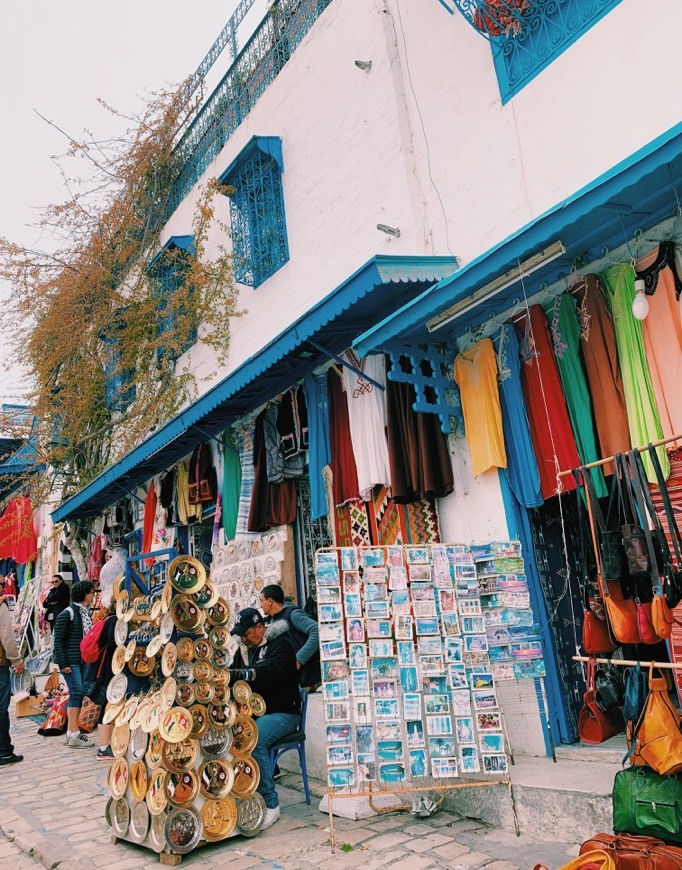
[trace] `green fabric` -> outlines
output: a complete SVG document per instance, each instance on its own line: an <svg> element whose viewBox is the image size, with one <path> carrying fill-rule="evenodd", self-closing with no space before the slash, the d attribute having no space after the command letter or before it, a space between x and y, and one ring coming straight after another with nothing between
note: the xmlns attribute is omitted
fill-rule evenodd
<svg viewBox="0 0 682 870"><path fill-rule="evenodd" d="M635 277L632 267L628 264L618 264L605 271L600 277L610 303L615 332L619 363L623 384L632 447L639 447L663 439L663 434L644 349L642 325L632 314L632 303L635 297L634 283ZM664 447L658 447L657 452L665 479L670 475L669 460ZM648 481L656 484L656 476L649 456L644 452L643 459Z"/></svg>
<svg viewBox="0 0 682 870"><path fill-rule="evenodd" d="M224 466L222 496L222 504L223 526L227 541L235 538L242 478L240 459L233 440L231 430L224 433L223 439L228 447L224 451Z"/></svg>
<svg viewBox="0 0 682 870"><path fill-rule="evenodd" d="M546 313L550 324L554 349L566 403L580 458L585 465L598 461L600 457L595 437L595 427L590 393L580 353L581 329L577 314L577 304L575 299L570 293L564 293L555 299ZM596 496L600 498L608 494L601 466L589 470Z"/></svg>

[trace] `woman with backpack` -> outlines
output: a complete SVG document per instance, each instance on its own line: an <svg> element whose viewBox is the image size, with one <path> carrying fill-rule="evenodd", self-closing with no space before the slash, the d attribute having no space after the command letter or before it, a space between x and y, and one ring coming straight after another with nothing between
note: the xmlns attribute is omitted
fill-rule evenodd
<svg viewBox="0 0 682 870"><path fill-rule="evenodd" d="M98 723L98 747L97 758L101 760L110 760L113 756L110 744L111 733L113 728L113 723L106 725L102 723L106 705L106 692L108 684L113 677L112 662L113 656L117 646L115 636L116 614L116 602L112 600L105 617L90 631L93 635L97 634L93 641L96 646L97 659L85 664L84 695L100 708ZM81 654L86 656L85 649Z"/></svg>
<svg viewBox="0 0 682 870"><path fill-rule="evenodd" d="M56 619L54 634L54 660L65 679L69 692L67 707L67 730L65 742L69 748L88 748L94 746L93 742L79 730L78 721L82 704L84 667L80 646L82 640L92 626L90 606L94 597L94 584L89 581L82 581L73 585L71 592L72 604L63 610Z"/></svg>

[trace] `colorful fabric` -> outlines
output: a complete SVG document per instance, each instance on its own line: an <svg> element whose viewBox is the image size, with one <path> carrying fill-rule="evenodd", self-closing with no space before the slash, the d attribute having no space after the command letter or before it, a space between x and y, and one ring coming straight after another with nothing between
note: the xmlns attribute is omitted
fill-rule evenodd
<svg viewBox="0 0 682 870"><path fill-rule="evenodd" d="M379 545L383 546L403 543L400 508L392 498L388 487L377 487L373 492L371 507L371 515L373 527L373 540Z"/></svg>
<svg viewBox="0 0 682 870"><path fill-rule="evenodd" d="M253 439L255 427L255 418L250 416L234 426L234 442L239 453L241 476L241 481L238 511L235 529L235 539L251 539L257 536L248 532L248 519L254 483L255 473L253 462Z"/></svg>
<svg viewBox="0 0 682 870"><path fill-rule="evenodd" d="M147 553L152 550L155 525L157 502L157 494L155 481L153 478L149 484L144 506L143 525L142 553ZM146 565L150 567L155 563L153 558L144 559Z"/></svg>
<svg viewBox="0 0 682 870"><path fill-rule="evenodd" d="M333 365L328 371L328 393L330 405L330 428L331 462L333 493L333 505L340 506L360 498L356 463L351 438L347 404L344 390L342 373Z"/></svg>
<svg viewBox="0 0 682 870"><path fill-rule="evenodd" d="M404 544L417 544L421 543L432 544L441 542L437 504L433 501L426 499L399 507L404 518L405 534Z"/></svg>
<svg viewBox="0 0 682 870"><path fill-rule="evenodd" d="M235 538L239 512L242 475L240 457L230 430L226 430L223 437L226 446L223 453L222 517L223 527L227 541Z"/></svg>
<svg viewBox="0 0 682 870"><path fill-rule="evenodd" d="M329 404L326 374L309 373L304 377L303 388L308 413L309 427L309 470L311 501L311 518L316 520L327 513L327 500L323 477L323 470L331 461L331 449L329 419Z"/></svg>
<svg viewBox="0 0 682 870"><path fill-rule="evenodd" d="M37 552L37 540L34 528L33 512L30 499L26 496L15 496L9 502L0 520L0 558L11 558L18 564L23 564L35 560Z"/></svg>
<svg viewBox="0 0 682 870"><path fill-rule="evenodd" d="M201 504L190 504L189 499L189 484L190 468L189 459L178 461L176 468L176 512L180 525L186 525L191 522L201 522L202 516L202 508Z"/></svg>

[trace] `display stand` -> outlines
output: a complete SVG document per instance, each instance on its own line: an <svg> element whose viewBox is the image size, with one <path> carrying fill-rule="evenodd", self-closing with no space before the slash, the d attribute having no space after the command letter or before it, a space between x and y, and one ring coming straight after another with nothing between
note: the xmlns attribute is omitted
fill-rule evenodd
<svg viewBox="0 0 682 870"><path fill-rule="evenodd" d="M477 557L485 564L480 577L472 550L462 545L435 545L326 548L316 552L316 581L327 742L327 786L331 849L335 850L333 801L366 798L378 813L411 809L411 802L376 808L375 799L380 795L436 795L439 804L447 791L503 785L508 786L517 833L519 829L508 770L507 742L498 704L488 638L503 635L500 646L524 646L535 663L525 675L537 677L544 673L536 647L519 542L503 543L494 553L482 548ZM499 611L508 615L508 626L528 626L514 638L496 625ZM483 595L496 596L490 606L482 607ZM510 659L506 678L515 679ZM506 586L497 582L499 575L508 577ZM525 616L515 616L514 602ZM505 594L506 608L496 606Z"/></svg>

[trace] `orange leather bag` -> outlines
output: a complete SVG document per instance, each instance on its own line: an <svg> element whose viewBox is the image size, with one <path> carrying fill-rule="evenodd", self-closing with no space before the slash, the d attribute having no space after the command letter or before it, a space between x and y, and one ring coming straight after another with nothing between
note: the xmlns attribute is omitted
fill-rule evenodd
<svg viewBox="0 0 682 870"><path fill-rule="evenodd" d="M631 764L649 766L661 776L682 772L682 718L673 705L668 696L666 679L659 669L659 676L654 677L654 667L652 664L649 674L649 693L642 713L634 728L628 730L628 742Z"/></svg>
<svg viewBox="0 0 682 870"><path fill-rule="evenodd" d="M638 620L637 606L633 600L624 598L621 585L619 581L603 579L600 584L608 620L613 637L622 644L637 644L641 642Z"/></svg>
<svg viewBox="0 0 682 870"><path fill-rule="evenodd" d="M653 598L651 609L651 615L653 627L657 635L662 639L670 637L674 620L672 611L668 605L666 600L660 593L656 593Z"/></svg>

